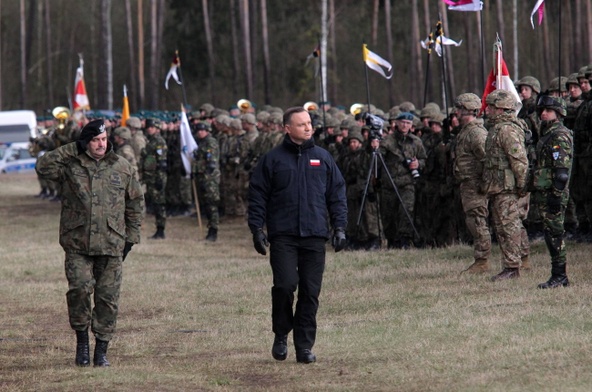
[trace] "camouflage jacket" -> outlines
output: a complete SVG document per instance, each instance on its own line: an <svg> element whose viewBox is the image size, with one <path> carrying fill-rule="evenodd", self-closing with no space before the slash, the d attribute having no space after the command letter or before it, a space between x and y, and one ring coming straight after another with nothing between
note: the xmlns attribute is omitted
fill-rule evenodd
<svg viewBox="0 0 592 392"><path fill-rule="evenodd" d="M486 154L484 162L483 177L483 190L486 194L513 193L525 188L528 174L528 162L525 144L525 130L528 129L524 121L517 119L513 113L505 113L490 118L490 126L485 145Z"/></svg>
<svg viewBox="0 0 592 392"><path fill-rule="evenodd" d="M547 191L551 190L558 195L569 189L566 187L563 191L558 190L553 187L553 181L554 169L561 168L566 168L571 172L572 161L573 157L573 141L571 131L564 126L559 120L547 126L543 125L541 128L542 135L536 147L536 154L537 158L534 170L533 179L535 189L542 191Z"/></svg>
<svg viewBox="0 0 592 392"><path fill-rule="evenodd" d="M155 172L161 171L164 172L167 168L167 160L168 148L166 142L159 134L156 134L148 137L148 142L142 152L142 175L149 175Z"/></svg>
<svg viewBox="0 0 592 392"><path fill-rule="evenodd" d="M455 179L459 182L471 181L477 183L481 182L483 170L483 163L485 156L485 144L487 137L487 130L484 128L482 119L475 119L462 127L456 138L456 144L454 152L454 162L453 170Z"/></svg>
<svg viewBox="0 0 592 392"><path fill-rule="evenodd" d="M582 103L584 101L582 96L575 98L570 97L567 101L567 106L566 110L567 114L564 120L564 126L570 129L574 129L576 115L579 107Z"/></svg>
<svg viewBox="0 0 592 392"><path fill-rule="evenodd" d="M126 242L140 243L140 229L143 217L144 199L142 188L136 179L130 163L113 152L110 143L106 154L103 159L96 161L86 153L79 154L75 143L70 143L41 156L37 161L36 168L39 177L59 182L61 186L62 206L60 225L60 244L66 252L90 255L121 256Z"/></svg>
<svg viewBox="0 0 592 392"><path fill-rule="evenodd" d="M129 142L126 142L122 145L118 146L116 150L116 154L124 158L131 164L132 168L134 170L137 180L138 178L138 173L137 175L138 167L136 159L133 148L127 143Z"/></svg>
<svg viewBox="0 0 592 392"><path fill-rule="evenodd" d="M390 134L383 139L380 144L380 152L384 159L386 165L397 186L412 185L414 181L410 170L407 165L406 160L416 158L420 164L418 170L421 172L425 167L426 153L421 140L416 136L410 133L406 135L402 135L399 131L395 131L394 133Z"/></svg>
<svg viewBox="0 0 592 392"><path fill-rule="evenodd" d="M209 135L201 140L197 139L198 148L193 153L192 171L198 180L205 180L208 176L219 175L220 170L219 163L220 153L217 140L213 136Z"/></svg>
<svg viewBox="0 0 592 392"><path fill-rule="evenodd" d="M589 94L582 94L583 101L578 108L573 127L574 146L574 156L579 157L587 157L592 155L592 94L588 93Z"/></svg>

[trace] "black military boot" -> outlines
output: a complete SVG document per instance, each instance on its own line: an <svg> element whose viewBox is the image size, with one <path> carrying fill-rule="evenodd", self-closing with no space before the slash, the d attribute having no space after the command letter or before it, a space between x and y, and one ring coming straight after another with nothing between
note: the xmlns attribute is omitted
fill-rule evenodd
<svg viewBox="0 0 592 392"><path fill-rule="evenodd" d="M75 362L77 366L85 367L90 365L89 346L89 340L88 329L83 331L76 331L77 342L76 349L76 353Z"/></svg>
<svg viewBox="0 0 592 392"><path fill-rule="evenodd" d="M505 268L499 273L491 277L491 281L495 281L512 279L520 277L520 272L519 268Z"/></svg>
<svg viewBox="0 0 592 392"><path fill-rule="evenodd" d="M287 343L287 335L276 334L274 340L272 348L272 354L273 358L279 361L284 361L287 357L288 350Z"/></svg>
<svg viewBox="0 0 592 392"><path fill-rule="evenodd" d="M217 239L217 231L219 231L215 228L210 227L208 230L208 233L205 239L208 241L210 241L215 242Z"/></svg>
<svg viewBox="0 0 592 392"><path fill-rule="evenodd" d="M101 340L97 338L95 348L94 354L93 363L95 367L106 367L111 366L107 359L106 355L109 342Z"/></svg>
<svg viewBox="0 0 592 392"><path fill-rule="evenodd" d="M165 227L157 227L157 230L154 235L149 238L151 239L165 239L164 228Z"/></svg>
<svg viewBox="0 0 592 392"><path fill-rule="evenodd" d="M568 287L570 284L568 278L566 274L566 264L560 265L552 265L552 274L548 281L540 284L537 287L540 289L544 289L562 287Z"/></svg>

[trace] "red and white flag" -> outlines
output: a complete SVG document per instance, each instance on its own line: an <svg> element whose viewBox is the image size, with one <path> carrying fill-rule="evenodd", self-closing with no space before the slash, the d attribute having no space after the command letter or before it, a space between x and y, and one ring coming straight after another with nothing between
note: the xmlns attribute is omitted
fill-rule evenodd
<svg viewBox="0 0 592 392"><path fill-rule="evenodd" d="M449 10L460 11L482 11L483 2L479 0L442 0L449 6L448 8Z"/></svg>
<svg viewBox="0 0 592 392"><path fill-rule="evenodd" d="M84 81L83 64L82 56L80 54L80 66L77 68L74 86L74 95L72 105L72 109L75 111L86 110L90 110L89 100L88 97Z"/></svg>
<svg viewBox="0 0 592 392"><path fill-rule="evenodd" d="M168 84L169 80L171 77L180 85L182 84L177 73L177 68L180 67L180 60L178 55L178 51L175 51L175 55L170 68L166 76L165 83L165 87L168 91Z"/></svg>
<svg viewBox="0 0 592 392"><path fill-rule="evenodd" d="M530 19L533 29L535 28L533 20L534 13L538 13L538 25L540 26L542 22L544 14L544 0L537 0L537 1L531 13Z"/></svg>
<svg viewBox="0 0 592 392"><path fill-rule="evenodd" d="M502 47L502 42L498 37L493 49L494 59L494 65L488 77L484 92L482 98L482 105L481 112L484 112L486 105L486 97L493 91L497 89L502 89L510 92L516 99L519 104L517 109L517 113L522 106L520 97L511 78L506 64L503 58Z"/></svg>

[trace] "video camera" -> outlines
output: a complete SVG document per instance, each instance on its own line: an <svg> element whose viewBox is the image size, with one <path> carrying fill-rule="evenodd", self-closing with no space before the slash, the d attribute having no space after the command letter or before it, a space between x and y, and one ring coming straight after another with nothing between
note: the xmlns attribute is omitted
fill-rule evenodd
<svg viewBox="0 0 592 392"><path fill-rule="evenodd" d="M369 137L368 135L369 140L382 140L383 134L383 130L384 120L381 118L368 112L364 112L361 116L362 120L364 120L366 125L369 127Z"/></svg>

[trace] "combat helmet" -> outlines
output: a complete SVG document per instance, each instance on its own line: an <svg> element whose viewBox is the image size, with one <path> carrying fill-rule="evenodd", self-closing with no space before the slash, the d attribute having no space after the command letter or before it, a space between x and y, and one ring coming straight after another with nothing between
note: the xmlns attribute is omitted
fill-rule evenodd
<svg viewBox="0 0 592 392"><path fill-rule="evenodd" d="M480 110L482 105L481 99L477 95L473 93L463 93L458 96L455 100L454 105L457 108L463 108L467 110Z"/></svg>
<svg viewBox="0 0 592 392"><path fill-rule="evenodd" d="M561 88L561 92L563 92L567 91L566 84L568 78L564 76L560 76L562 77L557 77L551 80L548 90L551 92L552 91L560 91L560 86Z"/></svg>
<svg viewBox="0 0 592 392"><path fill-rule="evenodd" d="M540 114L544 108L548 108L554 110L559 114L564 117L567 115L566 107L567 107L566 103L564 99L559 97L553 97L548 95L544 95L539 97L537 101L537 110Z"/></svg>
<svg viewBox="0 0 592 392"><path fill-rule="evenodd" d="M499 109L512 110L516 110L518 102L517 101L513 94L508 91L500 89L497 89L490 93L486 98L486 104L491 105Z"/></svg>
<svg viewBox="0 0 592 392"><path fill-rule="evenodd" d="M400 109L401 112L411 112L411 113L415 112L416 108L414 104L412 102L408 101L404 101L398 105Z"/></svg>
<svg viewBox="0 0 592 392"><path fill-rule="evenodd" d="M586 71L588 67L589 66L583 66L578 70L577 77L578 79L582 78L586 78Z"/></svg>
<svg viewBox="0 0 592 392"><path fill-rule="evenodd" d="M531 87L533 91L537 94L539 94L541 90L540 82L535 77L531 76L525 76L516 82L516 87L519 87L518 88L523 85Z"/></svg>
<svg viewBox="0 0 592 392"><path fill-rule="evenodd" d="M578 73L574 73L570 74L565 83L565 87L569 90L569 85L573 84L579 86L578 77Z"/></svg>

